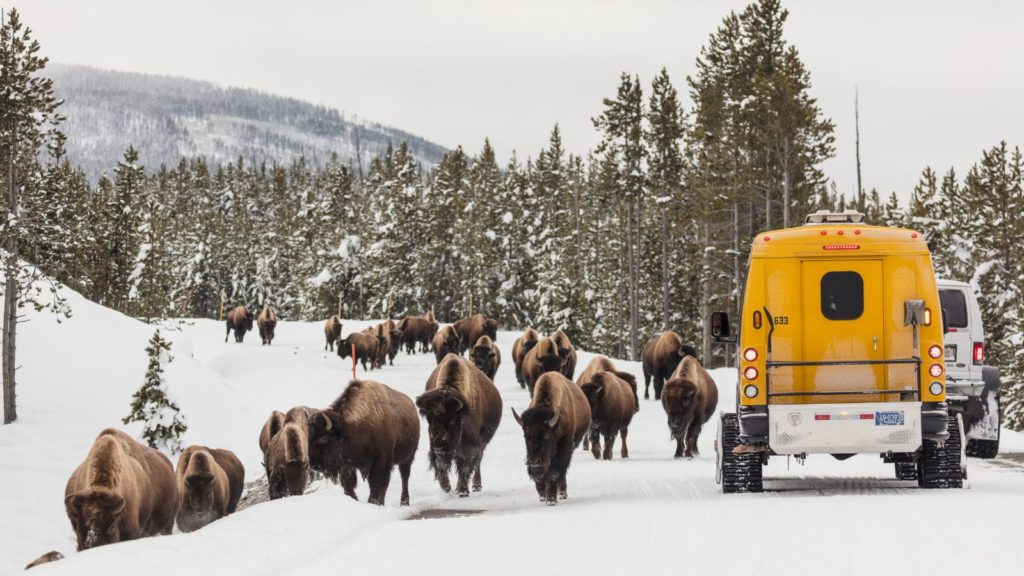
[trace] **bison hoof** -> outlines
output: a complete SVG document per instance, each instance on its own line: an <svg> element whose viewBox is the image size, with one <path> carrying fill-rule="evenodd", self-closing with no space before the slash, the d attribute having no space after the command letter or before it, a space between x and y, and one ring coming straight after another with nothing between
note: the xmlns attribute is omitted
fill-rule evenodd
<svg viewBox="0 0 1024 576"><path fill-rule="evenodd" d="M649 393L647 392L645 392L644 398L645 400L650 398Z"/></svg>
<svg viewBox="0 0 1024 576"><path fill-rule="evenodd" d="M560 491L558 494L558 498L563 500L567 499L568 496L566 491Z"/></svg>
<svg viewBox="0 0 1024 576"><path fill-rule="evenodd" d="M409 506L410 502L409 497L402 497L400 504L402 506Z"/></svg>
<svg viewBox="0 0 1024 576"><path fill-rule="evenodd" d="M558 503L556 499L545 499L547 498L541 500L547 505L550 506L554 506Z"/></svg>
<svg viewBox="0 0 1024 576"><path fill-rule="evenodd" d="M472 488L472 489L474 492L478 492L482 491L482 485L478 484L474 484Z"/></svg>
<svg viewBox="0 0 1024 576"><path fill-rule="evenodd" d="M462 498L468 497L470 494L468 490L466 489L462 489L457 491L458 496Z"/></svg>

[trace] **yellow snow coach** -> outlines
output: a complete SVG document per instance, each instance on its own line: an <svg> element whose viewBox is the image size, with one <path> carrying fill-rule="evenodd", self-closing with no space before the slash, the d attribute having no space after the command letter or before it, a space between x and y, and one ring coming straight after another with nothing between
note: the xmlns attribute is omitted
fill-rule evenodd
<svg viewBox="0 0 1024 576"><path fill-rule="evenodd" d="M916 480L924 488L962 487L961 438L958 421L947 405L941 306L929 250L922 235L911 230L864 225L858 212L831 213L823 211L809 215L803 227L764 232L753 240L743 296L738 338L732 335L728 315L717 311L710 317L712 338L738 344L739 359L736 413L721 413L716 446L718 479L725 493L762 491L762 466L774 455L830 454L841 460L856 454L878 454L894 465L897 479Z"/></svg>

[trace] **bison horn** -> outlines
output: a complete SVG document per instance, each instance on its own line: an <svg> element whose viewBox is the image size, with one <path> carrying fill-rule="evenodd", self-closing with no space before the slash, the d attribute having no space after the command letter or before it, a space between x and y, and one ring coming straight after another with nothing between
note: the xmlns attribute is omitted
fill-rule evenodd
<svg viewBox="0 0 1024 576"><path fill-rule="evenodd" d="M512 410L512 412L517 423L522 427L523 423L522 419L519 414L515 411L514 407L510 409Z"/></svg>
<svg viewBox="0 0 1024 576"><path fill-rule="evenodd" d="M458 405L454 408L455 413L461 411L464 406L464 404L460 399L456 398L452 397L454 398L451 398L452 401Z"/></svg>
<svg viewBox="0 0 1024 576"><path fill-rule="evenodd" d="M332 422L331 418L327 417L324 413L320 413L320 415L323 419L325 423L325 431L329 431L331 430L333 425Z"/></svg>
<svg viewBox="0 0 1024 576"><path fill-rule="evenodd" d="M553 428L556 426L560 419L560 412L556 412L554 416L547 422L547 424L549 428Z"/></svg>

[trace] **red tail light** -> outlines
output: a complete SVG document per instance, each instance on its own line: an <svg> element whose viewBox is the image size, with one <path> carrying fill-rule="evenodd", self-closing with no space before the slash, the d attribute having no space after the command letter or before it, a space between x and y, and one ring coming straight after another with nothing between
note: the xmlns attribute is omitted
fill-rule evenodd
<svg viewBox="0 0 1024 576"><path fill-rule="evenodd" d="M985 350L983 342L974 342L973 349L973 363L976 365L982 364L985 359Z"/></svg>

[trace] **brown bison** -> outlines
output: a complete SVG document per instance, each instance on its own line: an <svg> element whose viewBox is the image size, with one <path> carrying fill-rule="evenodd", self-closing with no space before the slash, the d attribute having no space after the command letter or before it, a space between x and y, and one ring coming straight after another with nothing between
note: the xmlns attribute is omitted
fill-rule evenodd
<svg viewBox="0 0 1024 576"><path fill-rule="evenodd" d="M450 353L460 354L460 337L452 326L444 326L435 335L432 340L432 347L435 355L436 363L440 364L443 359Z"/></svg>
<svg viewBox="0 0 1024 576"><path fill-rule="evenodd" d="M257 324L263 345L270 345L274 337L278 319L275 312L267 305L265 305L257 318Z"/></svg>
<svg viewBox="0 0 1024 576"><path fill-rule="evenodd" d="M191 532L235 511L242 492L244 480L244 467L232 451L220 449L210 449L203 446L189 446L179 457L177 468L177 479L181 505L177 518L177 525L182 532Z"/></svg>
<svg viewBox="0 0 1024 576"><path fill-rule="evenodd" d="M526 446L528 475L534 481L541 500L552 506L556 503L556 496L563 499L567 498L567 472L574 451L590 427L591 415L588 401L579 387L555 370L543 374L537 381L530 407L521 416L512 409L516 421L523 428Z"/></svg>
<svg viewBox="0 0 1024 576"><path fill-rule="evenodd" d="M688 355L696 356L695 350L690 346L683 344L681 337L673 331L666 331L661 334L649 340L645 345L642 352L642 363L645 382L645 399L649 399L649 388L653 376L654 384L655 400L659 400L665 381L672 375L682 358Z"/></svg>
<svg viewBox="0 0 1024 576"><path fill-rule="evenodd" d="M470 357L474 365L482 371L489 379L493 380L500 365L501 361L501 355L500 350L491 337L484 335L479 338L475 343L470 353Z"/></svg>
<svg viewBox="0 0 1024 576"><path fill-rule="evenodd" d="M326 341L324 351L329 350L334 351L334 344L340 339L342 328L342 322L338 315L334 315L325 322L324 331Z"/></svg>
<svg viewBox="0 0 1024 576"><path fill-rule="evenodd" d="M408 482L412 464L418 444L420 427L416 407L408 396L385 385L371 380L354 380L328 409L315 412L310 416L309 425L312 468L341 483L346 495L356 499L356 470L368 481L370 489L369 502L383 506L393 467L398 466L402 481L401 505L409 505Z"/></svg>
<svg viewBox="0 0 1024 576"><path fill-rule="evenodd" d="M387 353L389 365L393 365L393 360L397 355L401 347L402 339L403 335L397 324L393 320L389 319L382 324L384 332L388 335L388 344L389 348Z"/></svg>
<svg viewBox="0 0 1024 576"><path fill-rule="evenodd" d="M270 440L267 462L269 496L271 500L289 496L302 495L308 483L310 467L307 411L306 407L297 407L289 411L281 428Z"/></svg>
<svg viewBox="0 0 1024 576"><path fill-rule="evenodd" d="M227 330L225 338L226 343L230 334L234 329L235 339L236 343L242 343L244 338L245 332L251 331L254 319L253 313L247 310L245 306L240 305L229 311L226 318L226 324Z"/></svg>
<svg viewBox="0 0 1024 576"><path fill-rule="evenodd" d="M619 371L611 360L604 356L596 356L591 361L577 380L576 383L581 388L591 381L593 375L601 371L606 371L611 372L624 381L629 385L635 398L635 411L639 411L639 403L637 393L637 383L635 378L631 373L623 371Z"/></svg>
<svg viewBox="0 0 1024 576"><path fill-rule="evenodd" d="M398 329L402 334L402 343L405 345L407 353L411 354L416 352L416 344L421 344L421 352L427 352L431 344L431 342L438 330L439 326L436 320L428 319L424 317L410 316L404 318L399 322ZM432 319L432 313L430 315Z"/></svg>
<svg viewBox="0 0 1024 576"><path fill-rule="evenodd" d="M692 458L698 451L697 443L703 424L709 420L717 408L718 396L717 385L693 355L687 355L679 364L665 385L661 400L667 416L671 436L677 443L675 457Z"/></svg>
<svg viewBox="0 0 1024 576"><path fill-rule="evenodd" d="M375 359L373 363L375 367L382 367L387 360L391 345L391 334L385 328L383 324L367 327L361 332L377 338L378 342Z"/></svg>
<svg viewBox="0 0 1024 576"><path fill-rule="evenodd" d="M512 357L515 367L516 378L522 388L526 388L526 383L522 369L525 358L528 353L537 343L540 339L539 333L532 328L527 328L519 338L517 338L512 347Z"/></svg>
<svg viewBox="0 0 1024 576"><path fill-rule="evenodd" d="M428 380L425 393L416 399L416 404L427 421L430 444L430 464L440 485L445 492L450 491L449 472L454 459L458 478L456 492L461 497L469 496L469 477L473 474L473 491L482 490L481 461L485 448L493 437L500 422L503 404L499 392L491 380L470 362L451 352L434 370Z"/></svg>
<svg viewBox="0 0 1024 576"><path fill-rule="evenodd" d="M524 360L522 369L524 378L532 398L535 384L542 374L553 371L561 373L562 361L555 343L551 338L541 338L538 342L527 354Z"/></svg>
<svg viewBox="0 0 1024 576"><path fill-rule="evenodd" d="M102 545L172 532L179 499L174 470L169 459L158 451L142 445L125 433L112 429L105 429L95 440L86 459L72 474L66 486L65 495L66 511L77 538L77 547L79 551Z"/></svg>
<svg viewBox="0 0 1024 576"><path fill-rule="evenodd" d="M489 318L483 314L476 314L456 322L452 326L459 335L460 339L460 354L469 349L481 336L486 335L492 339L496 339L498 324L496 320Z"/></svg>
<svg viewBox="0 0 1024 576"><path fill-rule="evenodd" d="M263 426L259 439L259 445L264 457L263 464L265 470L269 477L269 463L270 443L272 439L280 430L284 426L285 420L285 414L279 411L274 410Z"/></svg>
<svg viewBox="0 0 1024 576"><path fill-rule="evenodd" d="M567 335L561 329L550 336L555 343L558 350L558 353L562 360L562 366L559 371L567 378L571 380L575 377L575 369L577 361L577 357L575 349Z"/></svg>
<svg viewBox="0 0 1024 576"><path fill-rule="evenodd" d="M601 457L600 436L604 436L605 443L603 459L608 460L612 459L613 446L617 433L622 435L621 458L628 458L627 438L629 425L633 416L636 412L636 402L635 381L632 387L626 380L619 377L618 372L601 370L595 372L581 388L590 406L592 418L589 433L592 453L596 459Z"/></svg>
<svg viewBox="0 0 1024 576"><path fill-rule="evenodd" d="M367 369L367 362L370 362L370 369L378 368L380 359L378 351L383 344L382 340L378 336L365 333L366 332L360 332L356 333L352 333L338 342L337 353L340 358L347 358L352 355L354 345L355 355L355 359L361 363L365 371Z"/></svg>

